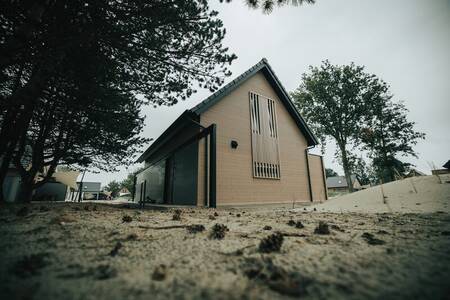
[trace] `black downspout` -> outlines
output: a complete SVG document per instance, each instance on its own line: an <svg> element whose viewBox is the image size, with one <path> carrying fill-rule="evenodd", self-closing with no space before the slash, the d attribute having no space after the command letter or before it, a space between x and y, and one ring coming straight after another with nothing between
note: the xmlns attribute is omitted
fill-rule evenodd
<svg viewBox="0 0 450 300"><path fill-rule="evenodd" d="M209 127L211 127L210 138L210 181L209 202L209 206L213 208L216 208L216 128L216 124L213 124Z"/></svg>
<svg viewBox="0 0 450 300"><path fill-rule="evenodd" d="M135 198L136 186L137 178L137 174L134 174L133 179L133 183L132 198L132 202L134 202Z"/></svg>
<svg viewBox="0 0 450 300"><path fill-rule="evenodd" d="M324 165L323 158L324 157L320 156L321 160L322 171L324 186L325 196L325 200L328 200L327 188L326 181L325 169Z"/></svg>
<svg viewBox="0 0 450 300"><path fill-rule="evenodd" d="M307 172L308 182L309 191L310 197L310 201L313 202L313 198L311 182L310 174L309 159L308 150L314 147L315 146L310 146L305 149L306 161Z"/></svg>
<svg viewBox="0 0 450 300"><path fill-rule="evenodd" d="M205 145L204 149L205 153L205 159L204 178L204 206L207 207L208 205L208 135L205 135L204 140L205 138Z"/></svg>
<svg viewBox="0 0 450 300"><path fill-rule="evenodd" d="M85 176L86 168L83 172L82 177L80 182L79 187L78 202L82 202L82 190L84 189L82 189L84 177Z"/></svg>

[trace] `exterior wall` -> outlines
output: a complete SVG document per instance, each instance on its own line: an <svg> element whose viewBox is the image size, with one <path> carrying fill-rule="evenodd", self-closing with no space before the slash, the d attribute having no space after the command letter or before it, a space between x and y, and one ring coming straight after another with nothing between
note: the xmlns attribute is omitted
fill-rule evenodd
<svg viewBox="0 0 450 300"><path fill-rule="evenodd" d="M141 191L141 183L146 181L145 195L143 195L143 199L150 201L148 202L163 203L164 201L164 187L165 165L165 161L161 161L137 174L136 179L136 186L134 198L133 202L139 202Z"/></svg>
<svg viewBox="0 0 450 300"><path fill-rule="evenodd" d="M203 113L200 118L200 123L206 127L214 123L217 123L217 205L249 204L254 203L280 203L305 202L310 201L305 150L307 146L307 141L263 74L259 72L246 81L220 101ZM250 118L249 90L275 100L277 108L278 129L280 153L281 176L280 180L272 179L258 179L253 177L252 170L252 160ZM204 188L203 184L205 172L204 161L204 146L202 140L199 145L198 192L198 204L202 205L204 201ZM239 143L237 149L232 149L230 145L231 140L235 140Z"/></svg>
<svg viewBox="0 0 450 300"><path fill-rule="evenodd" d="M311 185L313 197L313 201L323 201L327 199L327 191L325 187L326 184L324 180L325 178L323 162L322 157L314 154L309 154L309 165L310 171Z"/></svg>
<svg viewBox="0 0 450 300"><path fill-rule="evenodd" d="M199 142L198 154L199 152L198 161L198 176L197 181L198 185L197 194L197 206L204 206L208 203L208 199L204 198L208 196L209 190L206 189L209 187L209 168L208 163L205 159L205 148L206 140L210 137L204 137ZM209 157L209 148L207 151L208 159Z"/></svg>
<svg viewBox="0 0 450 300"><path fill-rule="evenodd" d="M145 182L145 195L143 195L143 200L159 203L164 203L165 173L165 164L168 156L177 157L184 154L188 148L191 154L185 163L194 165L191 171L197 174L198 141L194 141L192 144L186 145L181 149L174 151L199 132L199 126L194 124L189 124L173 136L165 143L152 155L145 160L145 167L147 168L138 174L137 173L134 200L135 202L139 202L141 191L141 183ZM181 193L186 192L192 192L195 201L197 193L196 176L184 176L184 174L178 173L182 175L174 183L173 187L174 191L172 193L174 204L184 204L182 203L175 203L177 199L182 199ZM181 170L181 166L185 161L178 161L178 170Z"/></svg>
<svg viewBox="0 0 450 300"><path fill-rule="evenodd" d="M173 156L172 187L172 204L177 205L197 205L197 185L198 163L198 143L192 143L176 151Z"/></svg>

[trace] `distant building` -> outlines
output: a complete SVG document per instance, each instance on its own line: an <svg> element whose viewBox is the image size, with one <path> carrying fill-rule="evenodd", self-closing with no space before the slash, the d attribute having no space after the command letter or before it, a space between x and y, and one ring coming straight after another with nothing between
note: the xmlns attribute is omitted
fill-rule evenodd
<svg viewBox="0 0 450 300"><path fill-rule="evenodd" d="M411 177L426 176L426 174L416 169L412 169L404 176L407 177Z"/></svg>
<svg viewBox="0 0 450 300"><path fill-rule="evenodd" d="M34 190L32 198L33 201L65 201L70 195L71 191L76 189L76 179L79 173L78 171L61 171L57 170L49 180L49 181ZM15 167L11 166L8 171L3 187L5 200L7 202L20 202L19 196L20 192L21 178L18 171Z"/></svg>
<svg viewBox="0 0 450 300"><path fill-rule="evenodd" d="M125 187L121 189L118 194L120 196L118 197L127 196L131 195L130 191L126 188Z"/></svg>
<svg viewBox="0 0 450 300"><path fill-rule="evenodd" d="M440 169L432 170L432 174L435 175L445 174L450 173L450 160L448 161L444 164L442 169Z"/></svg>
<svg viewBox="0 0 450 300"><path fill-rule="evenodd" d="M75 201L79 200L80 195L79 197L80 184L81 186L81 199L86 200L99 200L100 197L102 193L101 190L101 183L99 182L77 182L77 189L72 190L69 199Z"/></svg>
<svg viewBox="0 0 450 300"><path fill-rule="evenodd" d="M349 189L345 176L335 176L333 177L329 177L326 179L326 183L328 190L328 192L349 192ZM358 179L357 179L356 175L351 175L351 178L354 190L358 190L362 188L362 187Z"/></svg>

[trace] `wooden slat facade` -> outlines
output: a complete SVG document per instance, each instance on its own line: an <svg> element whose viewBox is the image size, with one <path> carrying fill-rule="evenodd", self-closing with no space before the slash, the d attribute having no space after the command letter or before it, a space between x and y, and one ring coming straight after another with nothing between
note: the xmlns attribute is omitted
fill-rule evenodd
<svg viewBox="0 0 450 300"><path fill-rule="evenodd" d="M249 97L251 128L252 150L252 156L253 176L257 178L279 179L281 173L279 159L279 151L278 132L275 101L262 95L257 94L253 92L249 92Z"/></svg>

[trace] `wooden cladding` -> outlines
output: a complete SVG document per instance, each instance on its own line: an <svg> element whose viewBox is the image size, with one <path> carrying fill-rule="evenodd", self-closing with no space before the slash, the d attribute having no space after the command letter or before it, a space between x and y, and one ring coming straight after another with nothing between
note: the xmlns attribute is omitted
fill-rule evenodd
<svg viewBox="0 0 450 300"><path fill-rule="evenodd" d="M280 173L279 151L278 134L278 130L275 101L266 97L265 97L252 92L249 93L250 103L251 135L252 141L252 156L253 176L257 178L280 179Z"/></svg>

